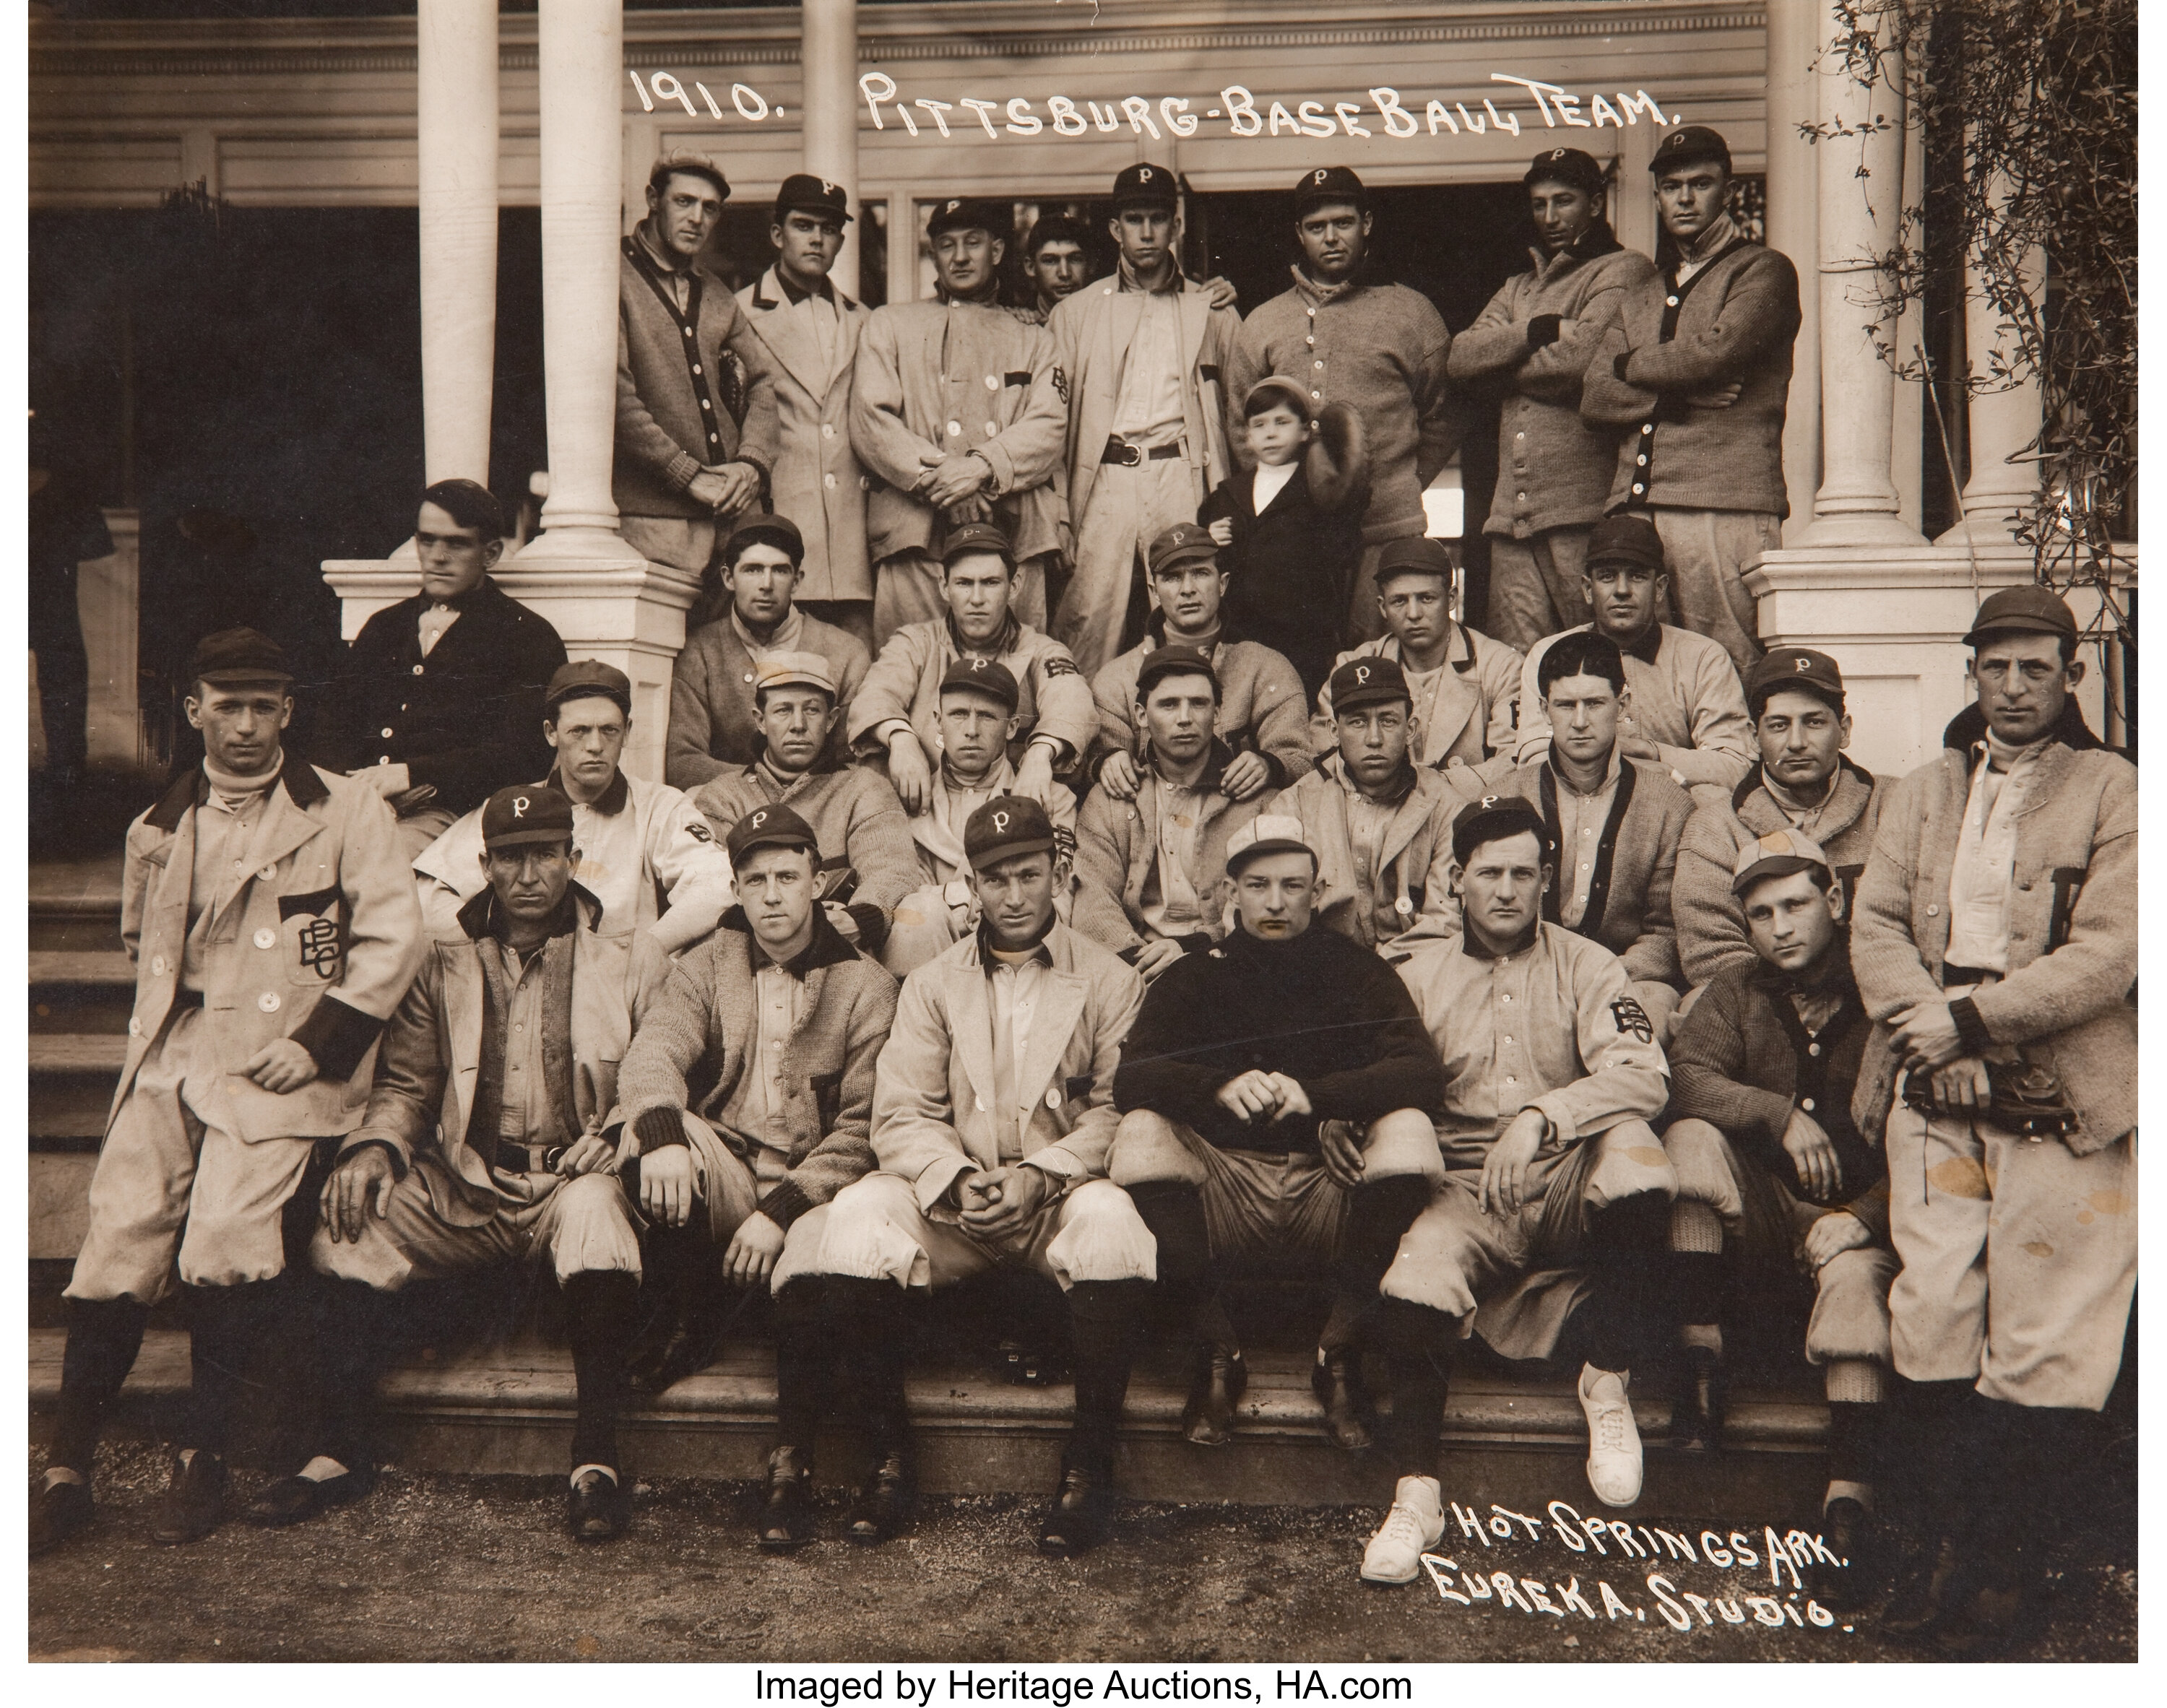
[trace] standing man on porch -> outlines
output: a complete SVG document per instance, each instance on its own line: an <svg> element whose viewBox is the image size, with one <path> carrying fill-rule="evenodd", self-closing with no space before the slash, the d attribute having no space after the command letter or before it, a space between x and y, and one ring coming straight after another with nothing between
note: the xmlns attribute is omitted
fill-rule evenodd
<svg viewBox="0 0 2167 1708"><path fill-rule="evenodd" d="M755 509L777 457L780 431L773 368L766 346L722 281L700 259L731 191L719 167L706 156L680 151L657 160L646 189L647 216L623 242L613 491L623 538L647 559L699 575L707 570L720 525Z"/></svg>
<svg viewBox="0 0 2167 1708"><path fill-rule="evenodd" d="M1180 225L1177 177L1165 167L1144 161L1126 168L1115 180L1109 230L1119 250L1116 274L1062 300L1048 318L1068 408L1068 493L1075 537L1073 574L1056 608L1052 627L1089 679L1121 651L1132 602L1139 592L1148 543L1176 524L1195 523L1199 505L1228 472L1224 381L1240 322L1232 309L1216 307L1212 290L1184 278L1178 264Z"/></svg>
<svg viewBox="0 0 2167 1708"><path fill-rule="evenodd" d="M797 523L804 540L796 603L872 648L872 585L865 535L866 478L850 447L849 414L856 345L869 311L834 288L829 276L843 242L843 226L851 219L843 188L803 172L786 178L776 198L770 237L777 252L775 264L736 296L772 362L781 441L771 478L771 507Z"/></svg>

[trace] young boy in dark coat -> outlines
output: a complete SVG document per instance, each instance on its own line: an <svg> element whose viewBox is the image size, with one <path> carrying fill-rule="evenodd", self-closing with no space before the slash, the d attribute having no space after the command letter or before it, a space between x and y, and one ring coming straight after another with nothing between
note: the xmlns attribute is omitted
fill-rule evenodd
<svg viewBox="0 0 2167 1708"><path fill-rule="evenodd" d="M1338 649L1352 584L1363 547L1361 523L1368 500L1369 463L1360 420L1345 404L1327 405L1312 417L1308 394L1293 379L1271 376L1253 385L1242 405L1254 469L1236 472L1206 498L1197 515L1221 548L1220 565L1232 573L1225 606L1227 616L1245 636L1281 653L1293 664L1311 703L1327 677Z"/></svg>

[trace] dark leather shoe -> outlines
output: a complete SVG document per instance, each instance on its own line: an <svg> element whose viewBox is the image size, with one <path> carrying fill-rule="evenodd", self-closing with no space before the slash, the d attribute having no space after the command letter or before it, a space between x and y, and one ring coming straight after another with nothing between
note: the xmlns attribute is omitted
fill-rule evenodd
<svg viewBox="0 0 2167 1708"><path fill-rule="evenodd" d="M1954 1610L1962 1593L1962 1559L1955 1540L1944 1536L1905 1573L1878 1622L1882 1631L1895 1637L1927 1637L1935 1634Z"/></svg>
<svg viewBox="0 0 2167 1708"><path fill-rule="evenodd" d="M2020 1553L2016 1560L1992 1563L2005 1582L1977 1584L1959 1599L1952 1598L1950 1610L1936 1633L1936 1647L1942 1658L1950 1661L1982 1661L1997 1658L2039 1628L2045 1592L2037 1571L2028 1567Z"/></svg>
<svg viewBox="0 0 2167 1708"><path fill-rule="evenodd" d="M630 1495L620 1478L612 1478L599 1469L584 1469L567 1492L566 1523L572 1537L580 1541L605 1541L620 1536L628 1526L630 1515Z"/></svg>
<svg viewBox="0 0 2167 1708"><path fill-rule="evenodd" d="M34 1557L49 1550L87 1527L96 1515L94 1502L87 1483L62 1481L34 1489L29 1501L29 1553Z"/></svg>
<svg viewBox="0 0 2167 1708"><path fill-rule="evenodd" d="M680 1382L707 1368L716 1356L718 1336L706 1325L688 1323L680 1318L664 1332L637 1350L627 1364L628 1383L634 1391L659 1396Z"/></svg>
<svg viewBox="0 0 2167 1708"><path fill-rule="evenodd" d="M759 1532L759 1547L769 1552L781 1552L792 1551L812 1536L815 1520L812 1498L813 1466L794 1448L781 1446L771 1452L769 1460L766 1503Z"/></svg>
<svg viewBox="0 0 2167 1708"><path fill-rule="evenodd" d="M1817 1558L1807 1572L1808 1585L1817 1599L1833 1611L1853 1611L1870 1600L1880 1576L1881 1554L1878 1533L1870 1515L1857 1500L1842 1496L1830 1503L1824 1515L1823 1541L1827 1549L1846 1564L1834 1567Z"/></svg>
<svg viewBox="0 0 2167 1708"><path fill-rule="evenodd" d="M1110 1531L1115 1497L1110 1478L1072 1466L1064 1468L1062 1483L1039 1530L1040 1552L1053 1558L1075 1558L1103 1541Z"/></svg>
<svg viewBox="0 0 2167 1708"><path fill-rule="evenodd" d="M899 1449L882 1454L845 1519L845 1534L854 1541L871 1545L885 1541L907 1525L915 1494L915 1470L909 1454Z"/></svg>
<svg viewBox="0 0 2167 1708"><path fill-rule="evenodd" d="M1069 1379L1065 1361L1058 1347L1005 1339L997 1347L997 1358L1004 1378L1012 1384L1040 1387L1057 1385Z"/></svg>
<svg viewBox="0 0 2167 1708"><path fill-rule="evenodd" d="M1334 1445L1348 1452L1363 1452L1372 1445L1370 1399L1361 1375L1359 1351L1342 1348L1324 1355L1311 1367L1311 1388L1324 1412L1327 1432Z"/></svg>
<svg viewBox="0 0 2167 1708"><path fill-rule="evenodd" d="M263 1489L245 1510L244 1515L250 1523L264 1527L283 1527L310 1520L333 1508L350 1504L369 1493L377 1481L374 1467L363 1467L329 1478L310 1479L297 1475L279 1479Z"/></svg>
<svg viewBox="0 0 2167 1708"><path fill-rule="evenodd" d="M197 1449L184 1462L177 1457L170 1482L156 1510L151 1532L154 1541L169 1546L198 1541L211 1534L222 1520L229 1479L227 1467L220 1456Z"/></svg>
<svg viewBox="0 0 2167 1708"><path fill-rule="evenodd" d="M1201 1447L1226 1445L1233 1436L1236 1409L1247 1385L1248 1370L1242 1352L1212 1345L1197 1349L1195 1370L1183 1420L1184 1439Z"/></svg>
<svg viewBox="0 0 2167 1708"><path fill-rule="evenodd" d="M1682 1351L1678 1389L1674 1404L1670 1430L1670 1445L1673 1450L1713 1452L1720 1449L1727 1404L1727 1372L1717 1355L1709 1348L1688 1347Z"/></svg>

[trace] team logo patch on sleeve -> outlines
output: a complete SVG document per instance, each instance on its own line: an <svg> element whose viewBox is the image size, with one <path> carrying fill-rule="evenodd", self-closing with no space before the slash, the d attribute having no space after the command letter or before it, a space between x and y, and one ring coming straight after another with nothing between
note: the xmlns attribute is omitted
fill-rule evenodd
<svg viewBox="0 0 2167 1708"><path fill-rule="evenodd" d="M1080 674L1078 667L1072 658L1065 656L1048 656L1041 660L1041 668L1044 675L1050 679L1068 674Z"/></svg>
<svg viewBox="0 0 2167 1708"><path fill-rule="evenodd" d="M1062 368L1057 364L1052 369L1052 379L1057 394L1066 405L1071 399L1071 389L1069 379Z"/></svg>
<svg viewBox="0 0 2167 1708"><path fill-rule="evenodd" d="M1654 1043L1655 1029L1645 1010L1635 998L1629 996L1612 1001L1610 1007L1615 1024L1621 1034L1630 1034L1644 1043Z"/></svg>
<svg viewBox="0 0 2167 1708"><path fill-rule="evenodd" d="M696 820L687 820L683 828L686 833L702 842L711 843L714 840L712 833L705 822Z"/></svg>

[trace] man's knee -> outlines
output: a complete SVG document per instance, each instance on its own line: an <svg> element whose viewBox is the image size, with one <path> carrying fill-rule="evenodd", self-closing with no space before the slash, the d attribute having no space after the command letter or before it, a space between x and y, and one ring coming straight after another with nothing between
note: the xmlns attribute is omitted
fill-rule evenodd
<svg viewBox="0 0 2167 1708"><path fill-rule="evenodd" d="M1633 1118L1616 1124L1589 1141L1598 1146L1595 1164L1589 1174L1584 1194L1587 1203L1597 1210L1651 1194L1667 1203L1679 1194L1679 1176L1662 1142L1646 1122Z"/></svg>
<svg viewBox="0 0 2167 1708"><path fill-rule="evenodd" d="M1470 1319L1476 1304L1475 1283L1482 1267L1480 1248L1484 1229L1482 1213L1465 1188L1449 1183L1434 1189L1429 1203L1401 1237L1395 1256L1379 1288L1381 1295L1423 1305L1454 1317Z"/></svg>
<svg viewBox="0 0 2167 1708"><path fill-rule="evenodd" d="M559 1188L555 1224L549 1246L553 1268L560 1282L572 1274L616 1271L639 1276L642 1272L638 1237L623 1185L614 1175L596 1173L576 1177Z"/></svg>
<svg viewBox="0 0 2167 1708"><path fill-rule="evenodd" d="M1734 1154L1722 1131L1707 1121L1689 1118L1671 1123L1661 1140L1674 1174L1676 1197L1680 1203L1703 1205L1715 1212L1726 1225L1735 1225L1742 1214L1742 1203L1735 1173Z"/></svg>
<svg viewBox="0 0 2167 1708"><path fill-rule="evenodd" d="M1445 1180L1445 1172L1433 1124L1427 1114L1419 1110L1405 1109L1391 1112L1371 1124L1362 1145L1364 1183L1399 1177L1419 1176L1440 1187Z"/></svg>
<svg viewBox="0 0 2167 1708"><path fill-rule="evenodd" d="M1875 1246L1843 1251L1820 1268L1816 1277L1816 1297L1805 1340L1809 1361L1817 1364L1863 1359L1887 1366L1892 1359L1889 1293L1897 1267L1893 1253Z"/></svg>
<svg viewBox="0 0 2167 1708"><path fill-rule="evenodd" d="M807 1266L808 1272L891 1282L905 1286L930 1284L930 1264L913 1229L921 1219L912 1184L898 1176L877 1172L854 1182L830 1201L818 1252Z"/></svg>
<svg viewBox="0 0 2167 1708"><path fill-rule="evenodd" d="M903 978L942 952L956 939L949 906L940 887L926 886L905 896L895 907L889 935L880 957L882 966L898 979Z"/></svg>
<svg viewBox="0 0 2167 1708"><path fill-rule="evenodd" d="M1065 1288L1080 1282L1152 1281L1157 1279L1156 1241L1126 1191L1110 1180L1094 1180L1073 1189L1062 1208L1060 1231L1046 1248L1046 1261L1056 1279Z"/></svg>
<svg viewBox="0 0 2167 1708"><path fill-rule="evenodd" d="M1111 1183L1121 1187L1153 1182L1176 1182L1201 1187L1206 1178L1205 1166L1184 1140L1176 1125L1154 1111L1137 1108L1122 1117L1109 1155L1106 1176Z"/></svg>

